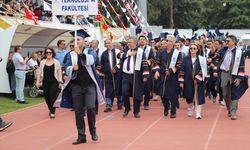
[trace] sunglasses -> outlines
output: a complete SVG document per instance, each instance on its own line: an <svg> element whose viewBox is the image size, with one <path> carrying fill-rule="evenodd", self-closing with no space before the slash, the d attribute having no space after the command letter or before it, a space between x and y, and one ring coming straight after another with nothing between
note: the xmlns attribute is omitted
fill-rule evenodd
<svg viewBox="0 0 250 150"><path fill-rule="evenodd" d="M47 52L49 51L45 52L45 54L52 54L52 52Z"/></svg>
<svg viewBox="0 0 250 150"><path fill-rule="evenodd" d="M74 47L74 45L70 45L70 47Z"/></svg>
<svg viewBox="0 0 250 150"><path fill-rule="evenodd" d="M155 42L150 42L151 44L155 44Z"/></svg>
<svg viewBox="0 0 250 150"><path fill-rule="evenodd" d="M231 40L226 40L226 43L229 43L230 41Z"/></svg>

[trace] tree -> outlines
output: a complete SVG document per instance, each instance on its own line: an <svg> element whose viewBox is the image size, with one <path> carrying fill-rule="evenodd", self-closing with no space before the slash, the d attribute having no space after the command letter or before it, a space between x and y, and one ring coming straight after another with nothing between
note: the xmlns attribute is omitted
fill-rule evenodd
<svg viewBox="0 0 250 150"><path fill-rule="evenodd" d="M161 25L165 28L170 28L170 5L169 1L173 1L173 12L174 28L190 28L194 24L198 24L202 28L206 28L209 24L213 28L217 27L223 29L229 28L233 29L250 28L250 0L237 0L239 1L231 0L173 0L158 0L150 1L148 0L148 18L149 24L154 25Z"/></svg>
<svg viewBox="0 0 250 150"><path fill-rule="evenodd" d="M211 24L212 27L216 27L224 29L226 29L233 28L231 29L240 28L238 29L245 28L250 28L250 11L249 9L250 5L250 1L246 0L235 1L233 0L218 1L214 0L203 0L203 6L206 6L202 14L203 16L207 15L207 24Z"/></svg>

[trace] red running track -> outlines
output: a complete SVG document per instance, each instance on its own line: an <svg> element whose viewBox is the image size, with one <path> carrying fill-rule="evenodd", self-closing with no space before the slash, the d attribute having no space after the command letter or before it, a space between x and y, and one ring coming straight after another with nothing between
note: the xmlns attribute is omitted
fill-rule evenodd
<svg viewBox="0 0 250 150"><path fill-rule="evenodd" d="M134 118L131 111L127 118L122 117L123 111L117 111L115 105L111 113L103 113L104 106L101 106L100 113L97 117L97 132L99 136L99 142L92 142L88 131L87 134L87 144L73 145L70 143L77 137L75 125L74 113L66 109L57 109L56 118L52 119L49 118L47 109L45 104L40 105L4 115L3 118L6 120L11 120L15 122L10 128L0 133L0 150L67 150L71 149L112 150L195 150L245 150L250 149L250 101L248 101L250 94L249 90L240 101L237 120L233 121L228 118L226 108L207 99L203 111L203 119L197 120L193 117L191 118L186 115L187 106L185 101L181 101L181 108L177 110L177 119L172 119L163 116L163 108L160 102L150 101L151 109L147 111L141 109L141 119ZM248 75L250 73L249 60L246 60L246 71Z"/></svg>

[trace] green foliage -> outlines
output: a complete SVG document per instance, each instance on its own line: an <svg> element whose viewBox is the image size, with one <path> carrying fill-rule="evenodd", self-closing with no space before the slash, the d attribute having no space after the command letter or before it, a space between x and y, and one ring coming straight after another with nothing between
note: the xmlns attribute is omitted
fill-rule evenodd
<svg viewBox="0 0 250 150"><path fill-rule="evenodd" d="M250 28L250 0L236 0L238 1L232 0L173 0L174 4L173 6L174 8L173 13L174 11L174 28L190 28L194 24L198 24L202 28L206 28L207 25L211 25L212 29L213 28L217 27L221 29L227 29L231 28L233 29ZM169 15L170 9L168 3L169 0L156 0L152 1L148 1L148 18L149 24L154 25L161 25L165 28L169 28Z"/></svg>

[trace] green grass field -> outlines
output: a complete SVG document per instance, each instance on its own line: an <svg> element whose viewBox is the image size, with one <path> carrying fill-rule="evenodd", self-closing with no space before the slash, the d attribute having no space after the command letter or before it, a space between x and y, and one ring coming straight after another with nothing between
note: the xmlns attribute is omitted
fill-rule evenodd
<svg viewBox="0 0 250 150"><path fill-rule="evenodd" d="M43 97L35 98L25 98L28 103L29 104L20 104L15 101L16 100L11 99L7 96L0 96L0 114L3 114L14 111L28 107L38 104L42 103L44 102L44 98Z"/></svg>

